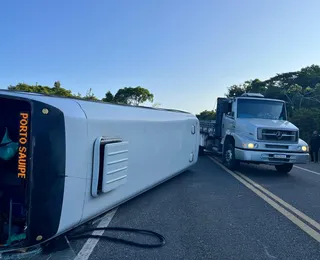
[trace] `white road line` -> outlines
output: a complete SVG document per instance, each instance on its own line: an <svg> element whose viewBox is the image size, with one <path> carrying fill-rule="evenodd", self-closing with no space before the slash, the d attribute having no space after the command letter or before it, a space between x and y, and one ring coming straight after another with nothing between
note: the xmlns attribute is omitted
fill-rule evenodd
<svg viewBox="0 0 320 260"><path fill-rule="evenodd" d="M88 260L95 247L99 241L99 239L95 239L92 238L88 239L80 251L74 259L75 260ZM98 225L98 227L107 227L111 221L115 214L117 210L117 208L109 212L103 217ZM101 235L105 232L103 231L97 230L99 231L95 231L91 234L96 235Z"/></svg>
<svg viewBox="0 0 320 260"><path fill-rule="evenodd" d="M215 159L209 156L209 158L217 164L223 169L230 174L249 189L275 209L283 215L297 226L306 233L320 243L320 233L315 230L306 224L294 215L269 197L244 179L240 177L240 176L228 169L223 165Z"/></svg>
<svg viewBox="0 0 320 260"><path fill-rule="evenodd" d="M238 175L250 183L255 187L257 188L266 194L277 202L291 211L314 227L320 231L320 224L306 215L305 214L286 202L260 185L255 182L246 176L245 177L242 173L235 171Z"/></svg>
<svg viewBox="0 0 320 260"><path fill-rule="evenodd" d="M309 172L317 175L320 175L320 173L314 171L304 168L294 165L295 168Z"/></svg>

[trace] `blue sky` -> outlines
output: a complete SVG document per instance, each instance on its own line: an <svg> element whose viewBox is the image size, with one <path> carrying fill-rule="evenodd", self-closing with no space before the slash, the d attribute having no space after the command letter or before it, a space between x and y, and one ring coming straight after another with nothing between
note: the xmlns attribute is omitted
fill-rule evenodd
<svg viewBox="0 0 320 260"><path fill-rule="evenodd" d="M320 16L320 1L271 0L267 1L245 0L130 0L86 0L52 0L48 1L38 0L2 0L0 4L0 82L1 88L21 82L32 84L53 85L53 81L60 80L63 87L84 94L90 87L100 99L109 90L114 93L120 88L138 85L149 89L155 96L155 102L161 103L162 107L182 109L194 113L213 108L216 97L224 95L228 86L255 78L265 79L277 73L295 70L311 64L320 64L320 36L319 32Z"/></svg>

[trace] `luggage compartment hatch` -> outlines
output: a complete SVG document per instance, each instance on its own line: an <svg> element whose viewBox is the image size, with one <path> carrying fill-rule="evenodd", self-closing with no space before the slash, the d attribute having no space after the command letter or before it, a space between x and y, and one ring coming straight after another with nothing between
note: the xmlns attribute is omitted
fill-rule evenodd
<svg viewBox="0 0 320 260"><path fill-rule="evenodd" d="M106 144L104 148L104 160L103 173L102 188L102 192L105 193L115 189L126 182L127 177L128 165L128 142L124 141L126 142L122 142Z"/></svg>
<svg viewBox="0 0 320 260"><path fill-rule="evenodd" d="M128 141L124 141L120 138L100 137L96 139L94 144L93 159L93 167L91 187L91 193L93 197L97 197L102 194L109 192L115 189L126 182L128 169L128 157L129 153L128 146Z"/></svg>

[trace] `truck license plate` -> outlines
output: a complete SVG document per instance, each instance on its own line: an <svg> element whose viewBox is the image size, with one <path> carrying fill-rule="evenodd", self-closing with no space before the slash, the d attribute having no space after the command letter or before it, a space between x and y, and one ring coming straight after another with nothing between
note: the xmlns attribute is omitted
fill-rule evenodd
<svg viewBox="0 0 320 260"><path fill-rule="evenodd" d="M281 159L285 159L286 157L286 155L280 154L276 154L275 153L274 158Z"/></svg>

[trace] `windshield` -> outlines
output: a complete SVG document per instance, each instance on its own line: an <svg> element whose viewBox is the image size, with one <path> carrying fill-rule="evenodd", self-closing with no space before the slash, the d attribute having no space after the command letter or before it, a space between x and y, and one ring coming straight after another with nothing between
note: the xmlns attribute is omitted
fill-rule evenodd
<svg viewBox="0 0 320 260"><path fill-rule="evenodd" d="M30 134L29 129L29 116L31 112L30 104L21 100L9 99L0 97L0 171L0 250L2 245L9 247L15 234L19 237L21 241L26 238L25 229L27 219L26 192L26 181L28 162L27 158L30 154L28 151L28 142Z"/></svg>
<svg viewBox="0 0 320 260"><path fill-rule="evenodd" d="M251 99L238 99L237 108L237 117L240 118L256 118L265 119L282 120L286 120L286 114L285 103L283 102L267 100Z"/></svg>

